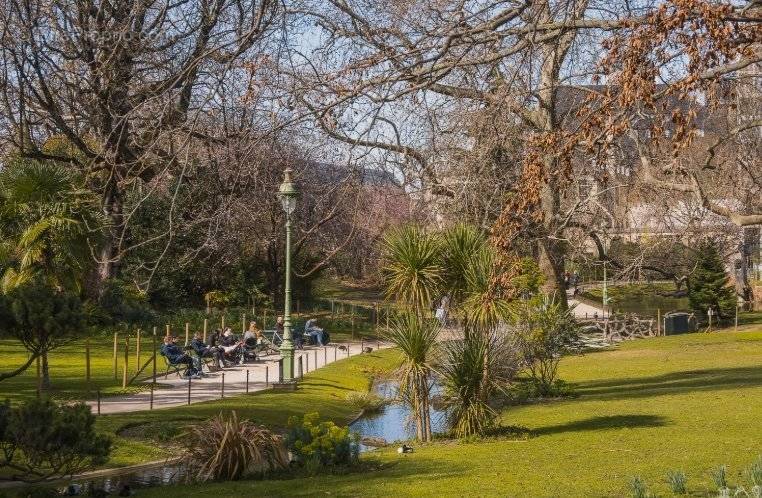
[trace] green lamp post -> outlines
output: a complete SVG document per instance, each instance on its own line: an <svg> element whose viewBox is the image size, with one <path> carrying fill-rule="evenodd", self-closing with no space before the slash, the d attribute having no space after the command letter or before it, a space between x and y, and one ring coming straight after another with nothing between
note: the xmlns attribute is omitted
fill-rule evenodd
<svg viewBox="0 0 762 498"><path fill-rule="evenodd" d="M295 386L294 367L294 346L292 341L291 324L291 217L295 210L296 204L297 192L291 178L292 169L288 168L284 171L284 180L279 189L279 195L286 218L286 225L285 284L284 319L284 332L280 349L282 360L283 375L282 380L283 387L290 386Z"/></svg>

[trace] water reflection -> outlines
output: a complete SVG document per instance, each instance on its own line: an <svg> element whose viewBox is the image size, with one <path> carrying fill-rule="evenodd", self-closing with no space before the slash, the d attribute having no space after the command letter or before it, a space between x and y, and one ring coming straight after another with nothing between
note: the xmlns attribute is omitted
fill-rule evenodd
<svg viewBox="0 0 762 498"><path fill-rule="evenodd" d="M380 412L365 415L350 425L350 429L364 438L381 438L389 443L408 440L415 438L415 426L411 416L411 410L405 403L393 402L384 407ZM384 399L397 400L398 383L391 381L375 383L373 391ZM430 409L431 417L432 432L439 433L446 431L445 411L433 408ZM435 396L441 392L441 387L435 384L431 392ZM361 444L361 450L365 451L372 448Z"/></svg>

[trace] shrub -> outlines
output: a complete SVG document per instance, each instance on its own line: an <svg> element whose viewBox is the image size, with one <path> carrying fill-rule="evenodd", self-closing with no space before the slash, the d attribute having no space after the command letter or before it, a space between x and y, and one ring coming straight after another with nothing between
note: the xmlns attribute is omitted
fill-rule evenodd
<svg viewBox="0 0 762 498"><path fill-rule="evenodd" d="M752 463L747 470L748 479L753 486L762 487L762 455L760 455L755 462Z"/></svg>
<svg viewBox="0 0 762 498"><path fill-rule="evenodd" d="M381 410L389 401L371 392L356 392L351 392L346 395L346 399L348 403L358 410L361 410L366 413L372 413Z"/></svg>
<svg viewBox="0 0 762 498"><path fill-rule="evenodd" d="M642 478L638 476L636 476L631 479L630 484L630 489L632 498L649 498L649 493L646 485Z"/></svg>
<svg viewBox="0 0 762 498"><path fill-rule="evenodd" d="M711 472L711 477L718 490L724 489L728 487L727 480L727 469L725 465L721 465L721 466Z"/></svg>
<svg viewBox="0 0 762 498"><path fill-rule="evenodd" d="M686 494L686 483L687 479L685 473L680 470L674 470L667 473L667 481L673 493L680 495Z"/></svg>
<svg viewBox="0 0 762 498"><path fill-rule="evenodd" d="M298 417L291 417L288 422L288 432L286 438L286 444L297 462L304 464L311 460L318 462L323 466L340 465L351 465L357 463L359 456L359 437L350 433L349 427L340 427L329 421L319 422L319 413L313 412L304 415L302 419Z"/></svg>
<svg viewBox="0 0 762 498"><path fill-rule="evenodd" d="M547 298L542 301L534 300L519 304L511 314L511 330L524 363L537 386L542 396L553 395L553 386L557 379L557 368L562 354L576 347L579 340L579 328L571 310L563 308L560 302Z"/></svg>
<svg viewBox="0 0 762 498"><path fill-rule="evenodd" d="M729 278L726 273L724 263L716 246L710 242L706 242L699 247L695 264L695 268L688 280L688 295L691 308L698 311L706 312L710 308L722 318L726 319L733 316L737 299L734 289L729 286Z"/></svg>
<svg viewBox="0 0 762 498"><path fill-rule="evenodd" d="M67 477L107 462L112 442L108 437L96 434L94 426L95 418L92 414L89 407L83 404L67 405L59 405L48 399L35 399L17 407L11 407L8 401L0 406L0 469L6 468L15 478L31 482L56 477Z"/></svg>
<svg viewBox="0 0 762 498"><path fill-rule="evenodd" d="M235 480L263 475L268 472L288 467L288 456L281 437L247 420L240 420L234 410L227 419L221 414L200 425L193 426L185 439L186 451L181 463L187 470L188 479L202 482L218 480Z"/></svg>
<svg viewBox="0 0 762 498"><path fill-rule="evenodd" d="M461 341L451 341L445 344L441 364L438 370L442 377L444 388L442 399L447 411L448 424L456 437L461 438L483 434L492 427L498 414L490 404L496 395L503 393L517 369L516 355L505 334L494 331L488 334L469 334Z"/></svg>

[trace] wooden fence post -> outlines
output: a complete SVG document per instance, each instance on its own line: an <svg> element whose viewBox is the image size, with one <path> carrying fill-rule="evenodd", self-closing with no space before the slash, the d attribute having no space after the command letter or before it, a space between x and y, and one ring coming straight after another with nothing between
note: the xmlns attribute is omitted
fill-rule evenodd
<svg viewBox="0 0 762 498"><path fill-rule="evenodd" d="M224 313L221 317L221 329L224 333L225 327L225 317Z"/></svg>
<svg viewBox="0 0 762 498"><path fill-rule="evenodd" d="M118 333L115 332L113 339L113 370L114 380L118 380L118 361L117 357L118 343L117 345L118 337Z"/></svg>
<svg viewBox="0 0 762 498"><path fill-rule="evenodd" d="M141 349L141 330L137 328L136 339L136 373L139 368L140 368L141 362L140 363Z"/></svg>
<svg viewBox="0 0 762 498"><path fill-rule="evenodd" d="M185 324L185 341L184 345L186 346L188 345L190 341L189 334L189 324L187 321Z"/></svg>
<svg viewBox="0 0 762 498"><path fill-rule="evenodd" d="M122 387L123 389L127 387L128 372L129 354L129 334L125 338L124 364L123 371L123 378Z"/></svg>
<svg viewBox="0 0 762 498"><path fill-rule="evenodd" d="M658 336L662 335L661 324L661 317L660 308L657 308L657 336Z"/></svg>
<svg viewBox="0 0 762 498"><path fill-rule="evenodd" d="M170 324L166 324L166 332L165 336L168 337L170 336Z"/></svg>
<svg viewBox="0 0 762 498"><path fill-rule="evenodd" d="M246 324L246 315L244 312L242 315L242 334L246 334L245 333L247 329Z"/></svg>
<svg viewBox="0 0 762 498"><path fill-rule="evenodd" d="M203 324L203 342L206 343L207 339L208 321L207 317L206 319L205 317Z"/></svg>
<svg viewBox="0 0 762 498"><path fill-rule="evenodd" d="M86 390L88 397L91 390L91 375L90 352L90 347L89 338L86 338L85 347L85 354L86 358L85 367L86 373L85 371L86 381Z"/></svg>

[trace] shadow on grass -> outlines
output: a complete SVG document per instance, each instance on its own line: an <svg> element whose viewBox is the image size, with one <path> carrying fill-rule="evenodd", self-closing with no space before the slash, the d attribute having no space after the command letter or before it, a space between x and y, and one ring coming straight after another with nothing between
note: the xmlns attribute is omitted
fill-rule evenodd
<svg viewBox="0 0 762 498"><path fill-rule="evenodd" d="M762 366L756 367L744 367L692 370L671 373L649 377L627 378L612 380L588 382L577 385L576 392L585 398L612 399L625 399L721 390L758 387L762 386Z"/></svg>
<svg viewBox="0 0 762 498"><path fill-rule="evenodd" d="M622 428L658 427L667 425L670 421L664 417L654 415L633 414L629 415L600 416L556 425L543 427L533 430L532 434L536 436L556 434L570 432L593 431L598 430Z"/></svg>

